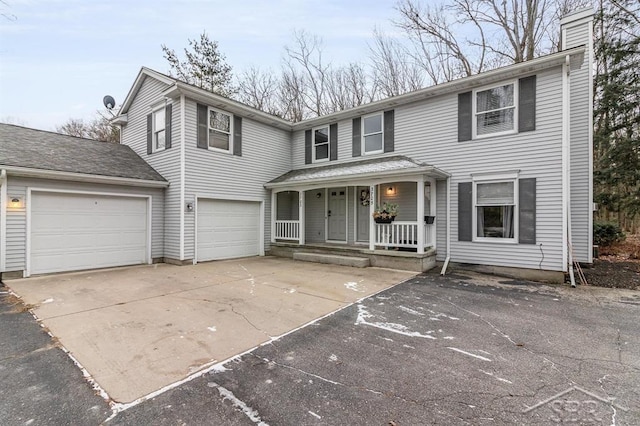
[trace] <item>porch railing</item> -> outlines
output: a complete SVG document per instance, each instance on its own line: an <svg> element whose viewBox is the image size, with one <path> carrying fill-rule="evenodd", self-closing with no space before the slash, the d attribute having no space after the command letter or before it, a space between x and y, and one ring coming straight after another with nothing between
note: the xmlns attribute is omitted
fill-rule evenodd
<svg viewBox="0 0 640 426"><path fill-rule="evenodd" d="M299 240L300 232L300 224L298 220L275 220L275 238L281 240Z"/></svg>
<svg viewBox="0 0 640 426"><path fill-rule="evenodd" d="M383 247L395 247L418 248L418 223L414 221L395 221L388 224L375 224L375 245ZM432 230L432 225L424 224L424 241L425 247L433 245L431 228Z"/></svg>

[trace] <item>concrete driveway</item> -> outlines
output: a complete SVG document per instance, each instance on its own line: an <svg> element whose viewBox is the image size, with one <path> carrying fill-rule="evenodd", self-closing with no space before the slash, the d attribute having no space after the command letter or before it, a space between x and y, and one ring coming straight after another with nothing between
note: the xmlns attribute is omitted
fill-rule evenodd
<svg viewBox="0 0 640 426"><path fill-rule="evenodd" d="M217 363L244 352L356 301L416 275L408 272L373 268L360 269L300 262L279 258L266 257L214 262L180 267L164 264L67 274L8 281L7 285L28 304L39 319L106 392L112 400L122 403L131 402Z"/></svg>

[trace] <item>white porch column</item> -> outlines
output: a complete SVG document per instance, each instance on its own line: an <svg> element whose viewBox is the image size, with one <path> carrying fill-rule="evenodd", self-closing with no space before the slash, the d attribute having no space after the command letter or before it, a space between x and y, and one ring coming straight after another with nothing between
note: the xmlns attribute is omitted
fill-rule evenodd
<svg viewBox="0 0 640 426"><path fill-rule="evenodd" d="M430 227L430 241L433 249L436 249L437 230L437 226L436 224L437 220L436 211L436 195L437 197L436 188L436 179L429 179L430 185L430 216L436 216L436 220L434 222Z"/></svg>
<svg viewBox="0 0 640 426"><path fill-rule="evenodd" d="M300 245L305 245L305 191L301 190L298 191L299 201L299 238L298 240Z"/></svg>
<svg viewBox="0 0 640 426"><path fill-rule="evenodd" d="M421 254L424 253L425 239L425 223L424 219L425 211L425 199L424 190L425 184L424 176L420 176L417 182L417 189L416 193L417 199L417 241L418 245L417 249L417 253Z"/></svg>
<svg viewBox="0 0 640 426"><path fill-rule="evenodd" d="M376 198L376 185L370 185L370 192L369 217L370 221L369 234L369 250L373 251L375 248L375 239L376 225L373 218L373 215L375 208L376 203L378 202Z"/></svg>
<svg viewBox="0 0 640 426"><path fill-rule="evenodd" d="M276 202L277 196L275 190L271 189L271 226L270 239L271 243L275 243L276 229L275 225L276 219L277 209Z"/></svg>

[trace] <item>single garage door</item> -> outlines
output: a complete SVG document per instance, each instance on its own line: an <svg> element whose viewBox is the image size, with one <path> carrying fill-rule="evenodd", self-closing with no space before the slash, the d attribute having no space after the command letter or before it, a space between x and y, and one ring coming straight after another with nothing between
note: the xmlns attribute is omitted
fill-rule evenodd
<svg viewBox="0 0 640 426"><path fill-rule="evenodd" d="M129 265L147 263L147 198L76 194L34 192L31 201L31 216L30 273L35 274Z"/></svg>
<svg viewBox="0 0 640 426"><path fill-rule="evenodd" d="M197 206L197 261L203 261L259 255L260 247L260 204L256 202L199 199Z"/></svg>

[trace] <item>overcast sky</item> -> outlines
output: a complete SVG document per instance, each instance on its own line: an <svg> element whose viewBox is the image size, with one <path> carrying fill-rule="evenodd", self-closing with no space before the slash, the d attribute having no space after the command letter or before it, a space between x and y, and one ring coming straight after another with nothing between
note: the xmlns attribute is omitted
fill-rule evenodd
<svg viewBox="0 0 640 426"><path fill-rule="evenodd" d="M236 73L253 65L278 69L286 45L291 43L293 30L304 29L323 38L325 58L338 64L353 61L365 61L374 26L391 29L390 19L397 17L393 0L183 0L0 0L0 121L49 130L71 118L93 119L96 109L101 109L103 95L110 94L121 104L142 65L167 73L168 67L161 50L161 43L179 51L204 30L216 41Z"/></svg>

